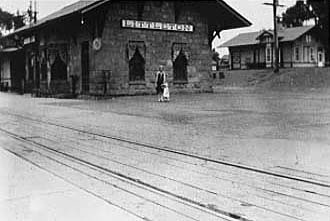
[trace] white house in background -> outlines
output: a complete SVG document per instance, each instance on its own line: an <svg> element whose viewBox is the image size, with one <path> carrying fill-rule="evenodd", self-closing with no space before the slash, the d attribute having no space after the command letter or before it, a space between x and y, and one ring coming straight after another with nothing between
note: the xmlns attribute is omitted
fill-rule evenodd
<svg viewBox="0 0 330 221"><path fill-rule="evenodd" d="M318 37L318 29L314 26L301 26L303 27L283 28L279 29L279 57L280 67L323 67L325 64L325 52L324 47ZM246 33L242 33L221 45L218 47L228 47L230 55L229 60L231 69L244 69L265 68L269 68L273 67L275 58L273 38L273 30L262 30L262 31Z"/></svg>

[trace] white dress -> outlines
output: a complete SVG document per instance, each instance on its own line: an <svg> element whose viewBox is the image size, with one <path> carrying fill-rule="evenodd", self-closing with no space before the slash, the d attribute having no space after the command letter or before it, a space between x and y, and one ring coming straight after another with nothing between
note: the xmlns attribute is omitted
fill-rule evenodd
<svg viewBox="0 0 330 221"><path fill-rule="evenodd" d="M169 101L170 95L169 90L168 83L166 83L165 82L164 87L165 85L163 93L163 98L168 101Z"/></svg>

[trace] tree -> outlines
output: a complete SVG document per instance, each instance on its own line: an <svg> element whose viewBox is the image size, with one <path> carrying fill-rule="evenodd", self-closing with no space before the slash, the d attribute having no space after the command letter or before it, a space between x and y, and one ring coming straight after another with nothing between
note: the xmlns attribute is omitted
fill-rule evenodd
<svg viewBox="0 0 330 221"><path fill-rule="evenodd" d="M314 18L315 18L316 24L320 25L321 27L324 26L329 26L329 1L327 0L307 0L307 5L310 6L311 6Z"/></svg>
<svg viewBox="0 0 330 221"><path fill-rule="evenodd" d="M328 61L330 60L329 46L330 40L329 19L329 0L307 0L307 5L311 7L315 21L316 25L318 26L320 30L320 34L318 35L326 47L326 54L329 56L326 56Z"/></svg>
<svg viewBox="0 0 330 221"><path fill-rule="evenodd" d="M8 31L19 28L25 25L25 15L19 13L21 12L17 11L16 14L13 14L3 10L0 7L0 34L1 36L1 31L7 30Z"/></svg>
<svg viewBox="0 0 330 221"><path fill-rule="evenodd" d="M26 15L20 13L18 9L16 13L16 14L13 18L14 28L17 29L26 25L25 24Z"/></svg>
<svg viewBox="0 0 330 221"><path fill-rule="evenodd" d="M314 18L314 15L308 4L304 3L304 1L302 0L297 0L296 4L293 6L288 8L282 15L282 22L284 26L288 27L292 27L303 26L303 22L312 18Z"/></svg>
<svg viewBox="0 0 330 221"><path fill-rule="evenodd" d="M296 4L285 11L282 15L282 21L283 25L287 27L291 27L302 26L304 21L310 20L314 18L315 24L318 28L319 33L318 34L319 39L322 41L325 46L326 52L326 58L329 62L330 58L329 47L330 40L329 19L329 0L297 0Z"/></svg>
<svg viewBox="0 0 330 221"><path fill-rule="evenodd" d="M1 29L10 30L13 28L13 15L8 12L4 11L0 8L0 27Z"/></svg>

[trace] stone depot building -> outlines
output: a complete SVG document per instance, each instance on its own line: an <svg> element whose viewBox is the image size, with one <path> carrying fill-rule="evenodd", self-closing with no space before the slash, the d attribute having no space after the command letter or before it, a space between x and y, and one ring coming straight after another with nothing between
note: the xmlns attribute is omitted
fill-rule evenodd
<svg viewBox="0 0 330 221"><path fill-rule="evenodd" d="M214 38L223 30L248 26L252 24L222 0L208 1L137 1L83 0L68 6L32 24L19 29L7 36L0 39L2 46L0 50L1 78L2 84L6 83L11 89L27 92L37 91L42 94L55 94L68 93L102 95L124 95L153 93L155 75L159 65L163 65L168 74L171 91L212 91L212 78L210 74L212 65L211 52L211 45Z"/></svg>

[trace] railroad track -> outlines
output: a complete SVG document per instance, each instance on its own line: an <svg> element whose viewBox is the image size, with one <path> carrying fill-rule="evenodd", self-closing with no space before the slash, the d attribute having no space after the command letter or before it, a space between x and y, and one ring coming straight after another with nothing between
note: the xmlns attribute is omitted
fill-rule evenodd
<svg viewBox="0 0 330 221"><path fill-rule="evenodd" d="M70 161L91 169L100 171L100 173L119 179L125 182L148 191L151 191L159 195L161 195L180 203L190 206L204 213L206 213L218 218L224 221L232 221L236 220L249 221L249 220L239 216L239 215L216 209L208 206L196 201L180 196L164 190L156 186L151 185L142 181L123 174L98 165L85 160L63 152L50 147L33 142L30 140L19 136L6 130L0 129L3 132L18 140L20 140L28 143L32 143L35 148L28 148L27 146L23 146L24 148L37 153L42 156L47 158L57 163L70 168L91 178L104 182L121 190L137 196L141 198L156 204L160 204L159 203L148 199L142 195L139 195L126 189L108 182L104 179L100 179L81 169L74 167L68 163L63 163L63 158L69 159ZM24 159L33 164L38 166L38 167L54 174L54 172L48 170L44 167L41 167L37 164L22 155L14 151L9 148L4 148L8 151ZM110 204L114 205L140 218L145 219L145 217L128 210L111 202ZM179 211L177 211L171 208L167 208L163 205L161 206L165 208L192 219L193 220L197 220ZM93 193L94 195L103 200L109 202L108 200L101 196ZM61 157L55 157L52 155L45 154L43 150ZM65 177L60 177L63 179L77 186L76 184L71 182ZM82 188L84 191L91 193L88 189Z"/></svg>
<svg viewBox="0 0 330 221"><path fill-rule="evenodd" d="M92 135L105 138L127 143L148 148L157 150L176 154L193 158L205 161L237 168L271 176L283 178L311 184L324 187L330 187L330 183L304 178L299 176L289 175L282 173L272 171L238 163L231 162L231 161L215 159L208 157L199 155L177 150L169 147L163 147L153 144L144 143L140 141L134 141L123 137L108 135L86 130L73 127L58 123L49 121L46 121L29 117L18 114L11 113L2 111L0 113L14 116L19 118L26 119L40 123L47 124L75 131L89 135Z"/></svg>
<svg viewBox="0 0 330 221"><path fill-rule="evenodd" d="M63 164L62 159L65 158L69 159L79 165L90 168L108 176L114 177L139 187L146 189L164 197L201 211L212 216L222 220L241 220L245 221L250 220L249 218L226 210L219 209L213 206L167 190L157 185L152 184L123 173L118 172L118 170L112 170L107 167L94 163L90 160L86 160L84 157L75 155L52 147L53 146L43 144L35 140L39 137L31 136L32 137L21 136L17 133L0 127L0 131L16 139L34 146L33 151L45 156L44 150L45 151L61 157L58 159L53 159L53 156L49 157L57 162ZM0 111L5 114L21 119L23 121L30 121L38 124L51 125L55 127L61 128L90 136L101 138L103 140L113 140L117 142L132 145L146 149L155 150L158 152L166 153L200 161L203 162L210 162L213 164L223 165L241 170L245 170L253 173L260 174L271 177L275 177L281 179L289 180L323 188L328 188L330 185L326 183L294 176L290 176L244 165L232 163L227 161L216 160L201 156L179 151L173 149L142 143L119 137L106 135L86 130L65 125L60 123L41 120L22 115ZM206 192L208 191L197 186L170 178L166 177L169 179L180 184L188 186L199 191ZM112 161L118 163L122 163L113 159L103 157L102 154L93 154L82 149L74 148L78 151L85 151L85 154L93 155L97 158ZM306 220L304 219L298 219L293 216L291 217L287 214L277 213L293 219L291 220ZM318 204L326 207L330 207L328 204L320 203ZM97 177L86 174L95 179L99 179ZM329 195L325 194L324 197L330 197ZM80 169L80 173L84 173L84 171ZM143 194L138 197L144 198ZM20 157L25 157L21 153ZM318 203L312 201L309 203ZM168 209L173 210L173 208L165 208ZM14 152L7 148L8 151ZM197 166L204 167L203 165L199 165ZM209 192L210 195L215 193ZM70 166L68 163L66 166ZM271 212L275 212L268 209ZM138 215L140 219L142 217ZM153 154L158 154L154 152ZM243 203L248 204L248 202Z"/></svg>

